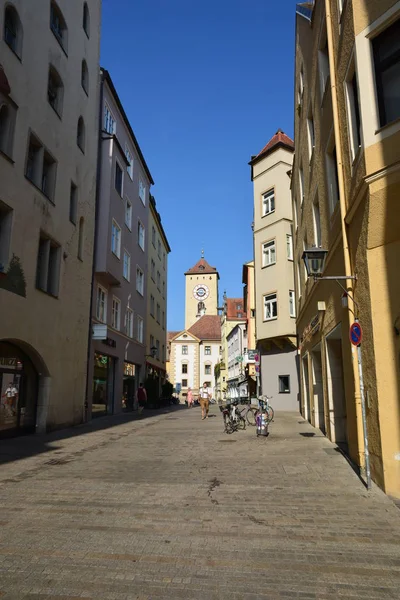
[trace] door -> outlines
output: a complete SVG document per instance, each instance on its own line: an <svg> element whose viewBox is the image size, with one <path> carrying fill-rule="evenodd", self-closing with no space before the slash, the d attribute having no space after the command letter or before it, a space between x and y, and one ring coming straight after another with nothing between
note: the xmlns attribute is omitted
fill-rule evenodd
<svg viewBox="0 0 400 600"><path fill-rule="evenodd" d="M345 396L344 388L342 350L341 325L338 325L326 338L327 377L327 382L329 405L329 416L331 435L331 440L341 446L346 450L347 446L347 420Z"/></svg>
<svg viewBox="0 0 400 600"><path fill-rule="evenodd" d="M324 434L326 433L323 388L322 363L321 344L318 344L312 351L311 355L312 361L313 392L314 408L314 413L315 427L318 427Z"/></svg>

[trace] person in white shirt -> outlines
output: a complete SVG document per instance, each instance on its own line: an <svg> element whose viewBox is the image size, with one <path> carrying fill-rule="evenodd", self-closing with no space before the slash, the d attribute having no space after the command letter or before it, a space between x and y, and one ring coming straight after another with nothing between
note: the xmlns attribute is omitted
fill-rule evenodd
<svg viewBox="0 0 400 600"><path fill-rule="evenodd" d="M202 415L202 421L206 418L208 418L209 408L209 403L211 396L209 389L206 382L204 382L203 386L200 390L199 398L201 407Z"/></svg>

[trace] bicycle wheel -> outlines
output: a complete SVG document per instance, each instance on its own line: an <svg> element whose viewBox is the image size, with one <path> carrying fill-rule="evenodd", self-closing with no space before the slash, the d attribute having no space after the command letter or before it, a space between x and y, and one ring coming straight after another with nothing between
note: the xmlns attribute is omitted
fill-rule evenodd
<svg viewBox="0 0 400 600"><path fill-rule="evenodd" d="M241 416L238 422L238 429L245 430L246 426L246 422L244 418Z"/></svg>
<svg viewBox="0 0 400 600"><path fill-rule="evenodd" d="M249 408L246 414L246 420L249 425L254 426L256 425L256 409L254 408Z"/></svg>
<svg viewBox="0 0 400 600"><path fill-rule="evenodd" d="M272 407L270 406L268 406L268 409L267 418L269 424L274 418L274 411Z"/></svg>

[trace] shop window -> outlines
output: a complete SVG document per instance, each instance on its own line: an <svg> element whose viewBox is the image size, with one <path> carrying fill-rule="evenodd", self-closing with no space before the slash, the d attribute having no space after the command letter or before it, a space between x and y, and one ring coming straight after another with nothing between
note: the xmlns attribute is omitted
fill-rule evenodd
<svg viewBox="0 0 400 600"><path fill-rule="evenodd" d="M278 375L279 385L279 393L290 393L290 376L288 375L280 375L279 377Z"/></svg>

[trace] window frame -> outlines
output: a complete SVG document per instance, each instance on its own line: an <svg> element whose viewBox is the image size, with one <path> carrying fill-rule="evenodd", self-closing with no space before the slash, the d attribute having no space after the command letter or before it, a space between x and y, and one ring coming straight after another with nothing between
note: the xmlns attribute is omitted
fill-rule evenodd
<svg viewBox="0 0 400 600"><path fill-rule="evenodd" d="M276 264L277 255L276 248L276 238L262 243L262 268L266 268ZM272 255L274 256L274 260L270 260ZM270 257L268 261L266 261L266 256ZM266 251L267 248L267 253Z"/></svg>
<svg viewBox="0 0 400 600"><path fill-rule="evenodd" d="M262 217L267 216L275 212L276 207L275 194L275 186L266 190L262 195ZM268 210L266 209L268 204ZM272 207L273 204L273 209Z"/></svg>
<svg viewBox="0 0 400 600"><path fill-rule="evenodd" d="M129 198L125 196L125 214L124 218L126 227L131 231L132 231L132 217L133 209L132 204ZM127 215L129 215L129 222L127 222ZM130 210L128 212L128 206Z"/></svg>
<svg viewBox="0 0 400 600"><path fill-rule="evenodd" d="M371 40L371 45L377 100L377 114L379 126L381 128L388 126L396 122L400 119L400 108L398 111L398 115L393 119L389 120L386 113L387 113L384 100L384 92L382 78L383 74L394 66L400 64L400 47L388 57L381 61L378 60L378 53L377 49L378 39L385 35L392 28L397 28L400 35L400 15L398 15L396 20L388 23L386 27L379 31L377 33Z"/></svg>
<svg viewBox="0 0 400 600"><path fill-rule="evenodd" d="M136 341L139 343L143 344L144 342L144 319L139 315L137 315L136 322L137 326L136 331Z"/></svg>
<svg viewBox="0 0 400 600"><path fill-rule="evenodd" d="M124 171L118 159L116 158L115 162L114 179L114 188L120 197L123 198L124 184ZM117 168L118 168L121 174L120 179L120 183L121 187L119 191L117 184L117 172L118 174Z"/></svg>
<svg viewBox="0 0 400 600"><path fill-rule="evenodd" d="M131 256L129 252L124 247L123 256L123 276L126 281L130 282L131 272ZM127 266L127 276L125 272ZM127 262L126 260L127 257Z"/></svg>
<svg viewBox="0 0 400 600"><path fill-rule="evenodd" d="M103 131L108 134L112 136L116 134L116 130L117 122L112 111L106 101L104 104L104 110ZM112 125L112 129L111 132L109 127L107 128L108 123Z"/></svg>
<svg viewBox="0 0 400 600"><path fill-rule="evenodd" d="M136 291L142 296L144 296L144 272L138 264L136 267ZM140 283L139 288L138 286L138 282Z"/></svg>
<svg viewBox="0 0 400 600"><path fill-rule="evenodd" d="M278 316L278 307L277 292L271 292L273 293L263 294L263 322L267 322L277 320ZM267 302L271 308L272 307L271 314L272 312L272 316L268 317L266 316ZM273 308L275 305L275 315L273 314L274 312Z"/></svg>
<svg viewBox="0 0 400 600"><path fill-rule="evenodd" d="M142 180L140 176L139 179L139 185L138 183L139 189L138 191L139 197L143 205L146 206L146 186L144 185Z"/></svg>
<svg viewBox="0 0 400 600"><path fill-rule="evenodd" d="M290 382L290 374L284 375L278 375L278 386L279 394L289 394L291 393ZM282 378L287 378L288 380L288 386L283 386ZM282 389L282 387L288 388L286 389Z"/></svg>
<svg viewBox="0 0 400 600"><path fill-rule="evenodd" d="M134 157L128 144L126 142L125 147L125 155L127 162L126 170L131 180L133 181L134 171L133 172L134 166Z"/></svg>
<svg viewBox="0 0 400 600"><path fill-rule="evenodd" d="M134 310L129 307L128 306L126 310L125 321L125 333L129 338L133 338L133 330Z"/></svg>
<svg viewBox="0 0 400 600"><path fill-rule="evenodd" d="M118 223L115 219L112 219L111 244L111 250L112 254L118 258L120 261L121 251L121 239L122 237L121 232L122 234L121 229ZM115 229L119 232L117 248L118 252L115 252L114 247L114 238L115 240L114 231L114 227L115 225Z"/></svg>
<svg viewBox="0 0 400 600"><path fill-rule="evenodd" d="M187 356L188 354L188 345L182 345L181 347L182 351L181 354Z"/></svg>
<svg viewBox="0 0 400 600"><path fill-rule="evenodd" d="M295 260L294 259L293 246L293 236L290 232L290 234L286 234L286 241L287 259L291 261Z"/></svg>
<svg viewBox="0 0 400 600"><path fill-rule="evenodd" d="M68 48L68 29L63 13L58 5L55 0L51 0L50 5L50 28L53 34L63 51L67 56ZM57 12L56 17L59 21L58 28L54 26L53 21L54 14L54 10Z"/></svg>
<svg viewBox="0 0 400 600"><path fill-rule="evenodd" d="M295 290L289 290L289 314L291 318L296 318L296 297Z"/></svg>
<svg viewBox="0 0 400 600"><path fill-rule="evenodd" d="M205 345L204 350L204 355L207 356L211 356L212 352L211 345Z"/></svg>
<svg viewBox="0 0 400 600"><path fill-rule="evenodd" d="M113 295L112 300L111 323L111 327L117 331L120 331L121 311L121 300L117 297Z"/></svg>
<svg viewBox="0 0 400 600"><path fill-rule="evenodd" d="M143 252L145 251L145 228L143 224L140 219L138 219L138 223L137 234L138 238L137 242L139 247L140 247ZM141 244L141 240L142 238L142 242Z"/></svg>
<svg viewBox="0 0 400 600"><path fill-rule="evenodd" d="M96 303L96 319L102 323L107 325L107 310L108 292L104 287L99 284L97 284ZM98 294L100 290L104 295L104 303L103 307L104 315L104 319L102 319L99 315L99 296Z"/></svg>
<svg viewBox="0 0 400 600"><path fill-rule="evenodd" d="M88 7L87 2L84 2L83 9L83 18L82 27L88 39L90 39L90 12Z"/></svg>

